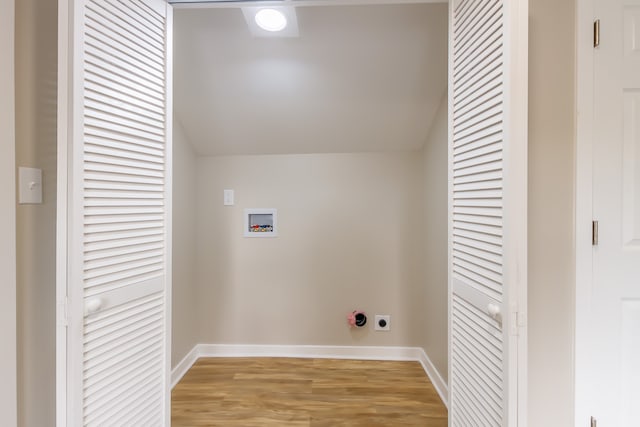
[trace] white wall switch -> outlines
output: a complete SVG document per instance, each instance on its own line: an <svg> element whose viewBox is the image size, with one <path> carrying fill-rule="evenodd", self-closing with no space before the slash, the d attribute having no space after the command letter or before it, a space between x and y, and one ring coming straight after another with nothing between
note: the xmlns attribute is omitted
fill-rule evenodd
<svg viewBox="0 0 640 427"><path fill-rule="evenodd" d="M42 169L19 167L19 204L42 204Z"/></svg>
<svg viewBox="0 0 640 427"><path fill-rule="evenodd" d="M225 189L224 192L224 205L227 206L233 206L234 204L234 190L229 189Z"/></svg>

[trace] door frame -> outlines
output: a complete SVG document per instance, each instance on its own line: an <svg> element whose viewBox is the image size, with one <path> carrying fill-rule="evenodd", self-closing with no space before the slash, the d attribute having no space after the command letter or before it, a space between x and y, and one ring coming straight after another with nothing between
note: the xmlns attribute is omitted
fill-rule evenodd
<svg viewBox="0 0 640 427"><path fill-rule="evenodd" d="M593 282L593 256L591 239L593 214L593 147L592 128L594 117L594 67L593 63L594 49L592 44L593 36L593 24L595 8L595 0L576 0L576 49L577 53L576 68L576 152L575 215L575 331L574 364L574 426L584 426L589 425L591 415L590 411L592 398L590 383L591 360L589 356L590 350L589 317L591 302L591 293Z"/></svg>
<svg viewBox="0 0 640 427"><path fill-rule="evenodd" d="M69 25L69 0L60 0L58 6L58 41L57 122L57 179L56 238L56 426L62 427L67 425L67 413L68 409L67 388L68 375L67 368L67 259L68 251L67 238L68 194L68 133L71 127L70 123L69 104L70 82L68 78L71 67L70 61L71 37Z"/></svg>
<svg viewBox="0 0 640 427"><path fill-rule="evenodd" d="M177 9L195 9L218 8L238 8L240 3L244 7L284 6L281 0L167 0L170 5ZM378 5L401 4L447 3L451 0L295 0L291 6L299 7L318 6L357 6Z"/></svg>
<svg viewBox="0 0 640 427"><path fill-rule="evenodd" d="M82 83L76 76L81 75L81 62L72 54L77 43L73 26L78 17L73 15L75 0L58 0L58 34L57 129L57 181L56 236L56 425L60 427L69 425L74 419L74 414L81 410L82 396L69 396L74 389L68 385L73 382L81 384L82 380L69 366L81 364L81 360L69 359L73 352L68 352L69 341L79 331L68 331L73 324L70 320L84 315L79 309L72 313L73 305L69 302L82 300L82 289L75 289L69 286L75 261L69 254L70 250L79 239L68 237L73 223L82 219L70 217L70 206L73 195L78 193L81 183L74 182L73 169L71 161L74 155L73 149L78 150L82 146L74 146L72 141L81 140L81 129L74 119L77 106L82 105L81 100L72 98Z"/></svg>
<svg viewBox="0 0 640 427"><path fill-rule="evenodd" d="M517 351L516 366L510 365L507 375L516 377L515 382L516 403L512 401L513 395L509 395L509 409L512 414L515 410L517 426L524 427L528 426L528 377L529 373L528 360L528 188L529 95L529 2L526 0L506 1L509 20L516 23L516 27L511 33L514 37L505 39L506 51L505 60L511 68L512 72L506 88L505 105L508 109L505 115L506 128L505 137L526 142L509 145L508 150L513 164L505 166L505 176L510 180L503 190L512 198L512 203L505 209L511 209L510 215L504 226L506 234L512 236L505 239L505 251L509 251L513 254L505 265L505 277L511 285L508 291L508 316L511 320L511 330L507 332L512 335L510 351Z"/></svg>
<svg viewBox="0 0 640 427"><path fill-rule="evenodd" d="M66 367L74 361L67 361L68 317L82 313L68 313L68 293L69 263L74 262L67 257L69 245L74 243L67 241L69 222L74 220L69 218L70 186L76 185L69 169L69 157L72 153L68 141L72 132L77 132L77 124L73 123L73 108L77 100L72 99L73 85L80 83L68 79L70 71L76 76L79 65L71 53L76 40L69 25L75 18L69 15L70 8L76 0L59 0L58 15L58 148L57 204L56 301L57 306L56 345L56 425L61 426L67 425L70 418L67 414L73 414L80 402L68 396L67 382L79 380L69 376L73 373ZM526 208L511 226L513 230L524 231L525 240L512 243L512 248L517 249L517 259L525 263L515 262L511 265L513 278L517 277L518 286L514 290L509 315L517 319L520 336L518 340L517 391L517 413L518 425L525 426L527 418L527 394L526 297L526 243L526 212ZM514 95L528 86L528 56L516 54L519 46L527 44L527 31L521 31L521 39L509 41L510 59L517 70L507 104L517 104L524 113L510 118L515 121L511 127L513 132L526 138L526 99ZM296 6L365 5L400 3L450 3L454 0L403 0L399 2L391 0L299 0ZM178 0L167 0L169 8L210 7L237 7L238 0L228 0L207 5L182 3ZM172 287L168 284L165 297L168 310L166 350L170 355L170 342L171 320L170 311ZM519 0L520 5L510 10L518 15L523 28L527 28L528 20L526 2ZM521 187L520 197L526 200L526 179L514 183L514 187ZM519 160L526 167L527 151L525 146L518 154ZM168 60L172 59L172 45L168 45ZM167 36L169 42L173 35L171 27ZM170 284L171 271L168 267L167 279ZM170 413L170 404L165 409L168 418ZM594 0L577 0L579 4ZM167 126L167 132L170 138L171 127ZM507 374L513 376L517 372L513 370ZM170 387L166 390L170 397ZM510 398L510 406L515 403ZM170 376L167 372L167 385ZM170 247L171 242L168 238L167 243ZM243 5L252 5L250 1ZM171 105L171 96L167 102Z"/></svg>

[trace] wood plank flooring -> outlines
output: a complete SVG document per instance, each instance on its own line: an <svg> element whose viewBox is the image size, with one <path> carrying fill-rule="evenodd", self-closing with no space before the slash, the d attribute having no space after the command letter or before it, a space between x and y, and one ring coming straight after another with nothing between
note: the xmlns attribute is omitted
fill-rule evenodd
<svg viewBox="0 0 640 427"><path fill-rule="evenodd" d="M284 426L326 427L343 426L383 427L402 426L447 427L447 410L418 362L402 362L277 358L206 358L198 360L172 391L172 426Z"/></svg>

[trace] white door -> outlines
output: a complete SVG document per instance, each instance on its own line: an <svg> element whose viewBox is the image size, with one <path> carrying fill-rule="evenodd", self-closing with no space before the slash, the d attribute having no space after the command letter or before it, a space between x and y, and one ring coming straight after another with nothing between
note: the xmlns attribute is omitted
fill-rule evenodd
<svg viewBox="0 0 640 427"><path fill-rule="evenodd" d="M640 0L597 0L594 16L601 21L600 45L593 50L594 66L593 185L593 218L598 221L598 242L593 248L593 283L591 299L589 332L591 336L592 390L591 413L600 427L613 426L628 427L640 425Z"/></svg>
<svg viewBox="0 0 640 427"><path fill-rule="evenodd" d="M59 303L58 425L160 426L169 424L170 244L170 134L170 48L171 10L164 0L71 0L60 2L60 80L59 235Z"/></svg>
<svg viewBox="0 0 640 427"><path fill-rule="evenodd" d="M526 305L526 239L527 65L527 1L499 0L455 0L450 5L450 144L449 148L450 176L449 274L450 282L449 371L450 393L449 417L451 426L513 426L526 424L526 331L524 323L524 309Z"/></svg>

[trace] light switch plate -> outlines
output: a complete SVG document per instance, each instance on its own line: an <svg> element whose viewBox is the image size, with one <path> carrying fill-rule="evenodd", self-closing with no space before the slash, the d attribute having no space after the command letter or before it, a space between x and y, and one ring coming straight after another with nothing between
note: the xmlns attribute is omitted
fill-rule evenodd
<svg viewBox="0 0 640 427"><path fill-rule="evenodd" d="M42 204L42 170L40 169L23 167L19 167L19 204Z"/></svg>
<svg viewBox="0 0 640 427"><path fill-rule="evenodd" d="M229 189L225 189L224 192L224 205L227 206L233 206L234 204L234 190Z"/></svg>

